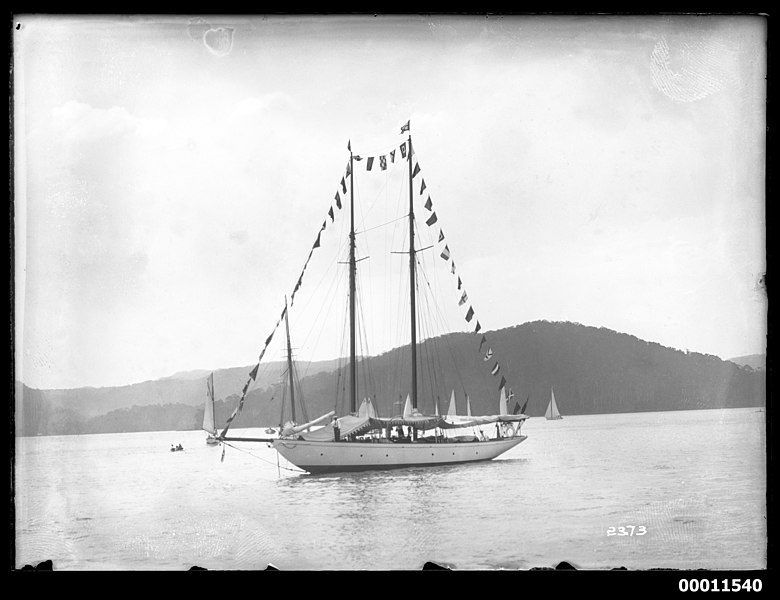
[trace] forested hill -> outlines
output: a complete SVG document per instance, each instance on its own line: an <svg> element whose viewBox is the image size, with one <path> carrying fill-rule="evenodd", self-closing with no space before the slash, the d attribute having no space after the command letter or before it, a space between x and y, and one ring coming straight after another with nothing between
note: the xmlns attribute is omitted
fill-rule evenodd
<svg viewBox="0 0 780 600"><path fill-rule="evenodd" d="M479 351L480 334L456 333L424 341L419 347L419 405L423 411L433 413L435 398L442 413L446 412L451 392L454 388L459 415L465 413L465 393L469 395L473 414L495 414L498 410L498 383L503 375L521 404L528 398L527 415L542 416L553 388L562 415L765 406L766 372L708 355L673 349L610 330L569 323L538 321L487 333L487 344ZM47 390L33 390L17 385L17 432L22 435L186 429L198 429L202 420L202 386L193 392L200 399L194 402L171 395L168 402L117 408L108 404L103 414L81 414L76 406L51 402ZM382 416L393 414L395 403L409 392L410 366L408 346L359 362L359 397L373 396ZM305 399L307 417L314 418L336 407L342 415L346 410L346 371L322 371L303 379L298 395ZM278 425L285 391L274 384L251 391L235 427ZM218 393L217 420L220 425L233 410L239 397L234 393L226 397ZM493 358L487 362L482 359L487 348L493 348ZM494 376L489 372L497 360L501 370Z"/></svg>

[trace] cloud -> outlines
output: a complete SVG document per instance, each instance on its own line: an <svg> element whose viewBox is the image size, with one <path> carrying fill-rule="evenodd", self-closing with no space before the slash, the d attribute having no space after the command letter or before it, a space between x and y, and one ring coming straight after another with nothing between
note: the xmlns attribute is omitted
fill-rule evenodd
<svg viewBox="0 0 780 600"><path fill-rule="evenodd" d="M151 137L160 134L166 126L164 120L138 117L131 114L123 107L115 106L108 109L95 108L88 104L72 100L59 107L54 108L51 112L53 124L69 141L92 141L102 138L127 135L136 135L144 137Z"/></svg>

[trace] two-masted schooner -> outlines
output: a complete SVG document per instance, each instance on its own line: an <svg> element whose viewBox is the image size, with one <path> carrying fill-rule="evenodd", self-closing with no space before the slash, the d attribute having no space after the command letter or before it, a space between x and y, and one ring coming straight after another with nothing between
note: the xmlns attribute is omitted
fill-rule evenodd
<svg viewBox="0 0 780 600"><path fill-rule="evenodd" d="M252 438L227 436L230 423L243 403L244 395L219 438L222 442L241 441L267 442L283 457L304 471L316 473L397 468L402 467L446 465L492 460L527 439L520 431L527 416L515 410L513 415L509 413L505 391L505 377L501 377L498 415L471 416L470 404L465 416L456 417L454 394L446 415L433 414L423 414L418 407L419 392L417 310L416 290L418 286L416 267L418 251L415 245L415 215L413 179L419 168L413 161L412 139L410 134L400 147L401 154L408 163L409 192L408 213L408 259L411 360L406 402L403 411L390 417L381 417L369 397L358 404L356 330L356 274L357 268L355 218L355 161L360 159L348 143L349 217L349 360L347 374L349 410L340 416L333 411L301 424L296 423L292 354L289 336L289 311L286 298L282 314L287 332L287 355L290 399L293 410L291 419L281 426L278 438ZM494 351L490 348L483 361L491 360ZM346 201L346 183L343 177L341 183ZM491 371L494 376L500 367L496 364ZM386 165L386 156L381 156L382 168ZM400 132L410 131L408 122ZM341 203L337 192L336 201L340 210ZM476 334L481 329L477 321ZM253 381L256 367L250 375ZM464 430L471 435L459 435ZM430 210L430 196L426 207Z"/></svg>

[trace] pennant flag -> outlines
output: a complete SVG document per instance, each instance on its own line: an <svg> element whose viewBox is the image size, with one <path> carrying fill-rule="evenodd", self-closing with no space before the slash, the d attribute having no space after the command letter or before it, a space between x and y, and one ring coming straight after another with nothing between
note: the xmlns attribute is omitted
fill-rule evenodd
<svg viewBox="0 0 780 600"><path fill-rule="evenodd" d="M478 353L481 353L481 350L483 346L486 341L486 337L483 335L481 339L480 344L478 349Z"/></svg>
<svg viewBox="0 0 780 600"><path fill-rule="evenodd" d="M361 156L357 155L354 155L353 158L355 161L359 161L363 160Z"/></svg>
<svg viewBox="0 0 780 600"><path fill-rule="evenodd" d="M491 370L491 375L495 376L498 372L499 372L500 368L499 364L496 362L494 366Z"/></svg>
<svg viewBox="0 0 780 600"><path fill-rule="evenodd" d="M528 399L529 401L530 396L529 396L522 407L520 411L520 413L525 414L526 409L528 404Z"/></svg>
<svg viewBox="0 0 780 600"><path fill-rule="evenodd" d="M320 231L322 231L326 229L326 225L327 221L325 220L322 225Z"/></svg>
<svg viewBox="0 0 780 600"><path fill-rule="evenodd" d="M339 193L337 192L336 191L335 198L336 204L338 209L340 210L342 209L342 205Z"/></svg>
<svg viewBox="0 0 780 600"><path fill-rule="evenodd" d="M412 178L414 178L420 171L419 164L415 162L415 166L412 174Z"/></svg>
<svg viewBox="0 0 780 600"><path fill-rule="evenodd" d="M453 274L455 274L456 270L454 261L452 261L452 265L451 272Z"/></svg>
<svg viewBox="0 0 780 600"><path fill-rule="evenodd" d="M347 192L347 190L344 177L343 176L340 183L341 183L343 193L346 194Z"/></svg>
<svg viewBox="0 0 780 600"><path fill-rule="evenodd" d="M499 388L500 389L504 388L506 384L506 381L504 376L502 376Z"/></svg>
<svg viewBox="0 0 780 600"><path fill-rule="evenodd" d="M400 133L403 133L410 130L410 121L407 121L407 123L401 127L401 129Z"/></svg>
<svg viewBox="0 0 780 600"><path fill-rule="evenodd" d="M283 309L279 319L280 322L283 318L284 319L287 309L286 305L284 309Z"/></svg>
<svg viewBox="0 0 780 600"><path fill-rule="evenodd" d="M421 188L419 194L422 195L424 190L426 189L426 185L424 180L423 178Z"/></svg>
<svg viewBox="0 0 780 600"><path fill-rule="evenodd" d="M515 415L519 413L520 411L520 407L519 402L515 401L515 406L512 414Z"/></svg>
<svg viewBox="0 0 780 600"><path fill-rule="evenodd" d="M390 159L392 163L394 163L395 155L395 149L393 149L390 153Z"/></svg>
<svg viewBox="0 0 780 600"><path fill-rule="evenodd" d="M367 160L367 171L370 171L372 168L374 157L368 157Z"/></svg>
<svg viewBox="0 0 780 600"><path fill-rule="evenodd" d="M473 307L472 309L471 305L466 315L466 321L469 322L472 318L474 314Z"/></svg>
<svg viewBox="0 0 780 600"><path fill-rule="evenodd" d="M387 160L385 155L383 155L379 157L380 165L381 170L386 170L387 168Z"/></svg>
<svg viewBox="0 0 780 600"><path fill-rule="evenodd" d="M252 370L249 375L252 380L254 381L258 372L259 366L259 362Z"/></svg>
<svg viewBox="0 0 780 600"><path fill-rule="evenodd" d="M319 248L320 246L320 241L321 231L322 231L321 229L319 234L318 232L318 236L313 246L313 248Z"/></svg>
<svg viewBox="0 0 780 600"><path fill-rule="evenodd" d="M458 305L461 306L468 300L467 294L464 289L464 291L459 301Z"/></svg>
<svg viewBox="0 0 780 600"><path fill-rule="evenodd" d="M440 230L438 242L440 242L444 240L445 238L442 230Z"/></svg>
<svg viewBox="0 0 780 600"><path fill-rule="evenodd" d="M462 286L461 278L459 276L458 278L458 282L457 289L460 290Z"/></svg>
<svg viewBox="0 0 780 600"><path fill-rule="evenodd" d="M332 205L329 210L328 214L333 222L334 222L334 213Z"/></svg>
<svg viewBox="0 0 780 600"><path fill-rule="evenodd" d="M428 196L428 198L425 204L425 208L430 211L432 210L432 202L430 196Z"/></svg>
<svg viewBox="0 0 780 600"><path fill-rule="evenodd" d="M448 260L450 257L450 252L448 246L445 246L445 247L442 253L441 252L441 256L444 260Z"/></svg>
<svg viewBox="0 0 780 600"><path fill-rule="evenodd" d="M485 362L489 361L493 354L492 348L489 348L483 360Z"/></svg>
<svg viewBox="0 0 780 600"><path fill-rule="evenodd" d="M403 158L406 158L407 152L406 143L400 145L401 154Z"/></svg>
<svg viewBox="0 0 780 600"><path fill-rule="evenodd" d="M481 331L481 326L478 320L477 322L474 333L479 333L480 329Z"/></svg>
<svg viewBox="0 0 780 600"><path fill-rule="evenodd" d="M351 140L348 141L348 145L347 147L350 152L351 152Z"/></svg>
<svg viewBox="0 0 780 600"><path fill-rule="evenodd" d="M350 163L347 163L346 171L346 175L348 178L351 174L351 167Z"/></svg>
<svg viewBox="0 0 780 600"><path fill-rule="evenodd" d="M242 391L242 395L244 395L245 396L251 380L249 381L247 381Z"/></svg>
<svg viewBox="0 0 780 600"><path fill-rule="evenodd" d="M433 212L431 216L426 220L426 225L430 226L437 222L437 217L435 212Z"/></svg>

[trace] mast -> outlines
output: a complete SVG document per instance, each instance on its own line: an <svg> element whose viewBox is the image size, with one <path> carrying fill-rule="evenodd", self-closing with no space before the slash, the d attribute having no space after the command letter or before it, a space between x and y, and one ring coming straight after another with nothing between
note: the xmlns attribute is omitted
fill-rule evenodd
<svg viewBox="0 0 780 600"><path fill-rule="evenodd" d="M416 329L416 283L415 260L414 229L413 186L412 144L411 135L409 133L408 144L409 184L409 229L410 245L409 254L410 276L411 336L412 383L411 393L412 405L412 409L417 409L418 405L417 398L417 388Z"/></svg>
<svg viewBox="0 0 780 600"><path fill-rule="evenodd" d="M296 419L295 410L294 385L292 355L289 328L289 312L287 308L287 299L285 295L285 319L287 343L287 355L288 371L290 391L291 409L291 414L292 420L294 423Z"/></svg>
<svg viewBox="0 0 780 600"><path fill-rule="evenodd" d="M356 281L355 237L354 216L354 171L353 156L350 143L349 143L350 159L350 229L349 278L349 307L350 329L350 412L353 413L357 411L356 401L357 395L356 343L355 311Z"/></svg>

